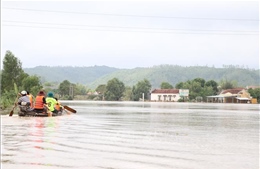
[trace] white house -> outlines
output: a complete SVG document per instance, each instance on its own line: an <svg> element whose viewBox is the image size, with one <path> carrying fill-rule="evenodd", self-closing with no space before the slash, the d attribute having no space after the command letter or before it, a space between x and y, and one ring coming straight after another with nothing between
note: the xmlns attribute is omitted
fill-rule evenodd
<svg viewBox="0 0 260 169"><path fill-rule="evenodd" d="M156 101L171 102L175 101L174 102L178 101L181 97L180 96L179 89L156 89L151 92L151 101Z"/></svg>

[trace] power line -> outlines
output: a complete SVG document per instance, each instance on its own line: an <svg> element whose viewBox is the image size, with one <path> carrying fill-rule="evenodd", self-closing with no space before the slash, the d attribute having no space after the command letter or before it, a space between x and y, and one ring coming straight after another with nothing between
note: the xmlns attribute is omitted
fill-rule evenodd
<svg viewBox="0 0 260 169"><path fill-rule="evenodd" d="M236 30L210 30L192 29L181 29L163 28L156 28L138 27L131 27L113 26L107 26L93 25L75 24L59 23L55 23L37 22L19 21L14 21L4 20L1 22L16 23L21 24L19 23L26 24L35 24L46 25L65 26L82 27L87 27L104 28L121 29L138 29L151 30L155 30L172 31L195 31L202 32L200 31L209 32L233 32L240 33L238 32L244 33L242 32L251 33L257 33L260 31L254 31Z"/></svg>
<svg viewBox="0 0 260 169"><path fill-rule="evenodd" d="M202 34L219 35L259 35L256 33L223 33L205 33L187 32L169 32L163 31L165 32L153 31L147 31L129 30L114 30L100 29L80 28L73 28L55 27L41 26L37 26L19 25L12 25L4 24L1 26L16 27L33 28L51 29L55 29L72 30L82 30L97 31L101 31L118 32L128 32L151 33L158 33L175 34Z"/></svg>
<svg viewBox="0 0 260 169"><path fill-rule="evenodd" d="M129 17L152 18L156 18L173 19L177 19L194 20L214 20L239 21L250 21L257 22L260 20L258 19L240 19L232 18L228 19L220 18L206 18L186 17L182 17L164 16L156 16L142 15L138 15L122 14L118 14L100 13L94 13L84 12L66 11L48 10L33 9L21 8L4 7L1 9L16 10L24 11L39 12L43 12L60 13L76 14L93 15L97 15L110 16L125 17Z"/></svg>

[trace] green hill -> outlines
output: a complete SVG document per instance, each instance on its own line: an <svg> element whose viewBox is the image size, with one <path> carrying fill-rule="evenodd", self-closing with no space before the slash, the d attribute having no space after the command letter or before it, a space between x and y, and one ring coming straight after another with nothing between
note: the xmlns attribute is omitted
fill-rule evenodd
<svg viewBox="0 0 260 169"><path fill-rule="evenodd" d="M113 68L105 66L101 66L83 67L72 67L68 66L64 67L59 66L55 67L41 66L36 66L38 67L30 68L25 68L24 71L30 75L35 75L40 76L43 82L61 82L65 80L68 80L73 83L80 83L85 85L91 83L97 79L103 76L114 72L118 70L117 68Z"/></svg>
<svg viewBox="0 0 260 169"><path fill-rule="evenodd" d="M206 80L214 80L219 83L221 80L236 81L238 86L244 87L248 85L259 85L259 70L254 70L241 68L237 68L232 66L225 68L218 68L203 66L197 66L185 67L174 65L161 65L145 68L123 69L112 68L105 66L83 67L41 67L29 68L25 69L25 72L31 75L34 74L41 76L46 81L53 81L60 82L64 80L68 80L73 83L80 83L86 85L94 90L98 85L107 83L107 81L115 77L122 81L126 86L130 86L134 85L139 81L145 78L151 82L153 88L158 88L162 82L169 82L174 86L179 82L185 82L185 81L200 77Z"/></svg>

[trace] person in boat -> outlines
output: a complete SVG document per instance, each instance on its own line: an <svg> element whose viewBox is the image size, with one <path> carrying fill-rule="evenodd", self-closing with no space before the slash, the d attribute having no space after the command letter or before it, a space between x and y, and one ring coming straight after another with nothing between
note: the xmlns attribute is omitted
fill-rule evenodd
<svg viewBox="0 0 260 169"><path fill-rule="evenodd" d="M59 99L55 97L55 99L57 102L56 106L55 104L55 109L58 111L62 111L63 109L63 107L58 100Z"/></svg>
<svg viewBox="0 0 260 169"><path fill-rule="evenodd" d="M47 95L46 101L47 105L49 111L52 112L52 115L58 115L58 110L55 109L55 107L57 103L56 99L54 98L54 94L51 92L50 91Z"/></svg>
<svg viewBox="0 0 260 169"><path fill-rule="evenodd" d="M35 99L34 108L34 110L38 112L42 112L47 113L46 104L45 94L44 91L40 91L37 95Z"/></svg>
<svg viewBox="0 0 260 169"><path fill-rule="evenodd" d="M27 94L29 98L31 105L31 109L33 109L34 104L32 103L34 103L33 99L34 101L34 96L28 91L27 90Z"/></svg>
<svg viewBox="0 0 260 169"><path fill-rule="evenodd" d="M30 107L31 105L29 97L27 96L27 92L25 91L21 91L20 95L22 96L18 99L17 104L19 105L20 111L25 112L31 111Z"/></svg>

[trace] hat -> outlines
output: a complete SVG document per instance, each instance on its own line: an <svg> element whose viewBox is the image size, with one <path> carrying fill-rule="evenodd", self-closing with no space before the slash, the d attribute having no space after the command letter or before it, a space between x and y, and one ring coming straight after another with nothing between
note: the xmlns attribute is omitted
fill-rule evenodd
<svg viewBox="0 0 260 169"><path fill-rule="evenodd" d="M54 97L54 94L51 92L50 92L46 95L49 97Z"/></svg>
<svg viewBox="0 0 260 169"><path fill-rule="evenodd" d="M28 93L26 91L22 91L21 93L22 95L26 95Z"/></svg>

